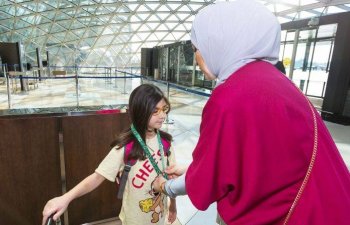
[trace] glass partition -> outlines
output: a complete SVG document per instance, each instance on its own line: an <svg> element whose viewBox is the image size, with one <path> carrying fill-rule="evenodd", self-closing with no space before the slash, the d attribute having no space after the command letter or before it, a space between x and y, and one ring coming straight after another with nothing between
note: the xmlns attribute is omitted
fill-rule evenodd
<svg viewBox="0 0 350 225"><path fill-rule="evenodd" d="M6 70L4 72L4 77L0 79L0 110L9 109L38 108L57 107L78 107L128 104L128 94L135 88L140 85L142 81L140 76L125 71L121 71L113 67L79 67L71 66L69 67L51 67L51 73L45 74L39 79L35 70L28 72L20 78ZM21 90L20 85L21 78L27 86L26 90ZM140 70L133 69L135 72Z"/></svg>
<svg viewBox="0 0 350 225"><path fill-rule="evenodd" d="M193 85L192 79L193 75L193 74L194 54L190 43L186 43L186 44L180 46L179 53L179 78L177 82L182 85L190 86Z"/></svg>
<svg viewBox="0 0 350 225"><path fill-rule="evenodd" d="M282 32L281 39L281 51L280 55L282 58L286 69L286 73L293 81L306 95L323 99L327 84L330 63L333 52L334 41L337 28L337 24L329 24L327 25L323 25L316 27L310 27L298 30L286 31ZM297 39L294 39L297 33Z"/></svg>
<svg viewBox="0 0 350 225"><path fill-rule="evenodd" d="M196 64L193 50L190 41L184 42L179 42L171 44L164 46L157 47L159 50L159 56L158 60L160 75L159 79L166 81L169 81L173 83L191 87L198 88L212 89L215 85L215 81L210 81L206 80L199 68Z"/></svg>
<svg viewBox="0 0 350 225"><path fill-rule="evenodd" d="M168 75L168 79L166 80L173 82L177 82L178 78L179 65L179 50L180 46L170 46L169 49L169 64Z"/></svg>
<svg viewBox="0 0 350 225"><path fill-rule="evenodd" d="M296 54L294 60L294 69L292 77L292 79L297 86L305 93L306 92L306 88L305 81L308 80L309 70L311 63L311 59L313 51L314 45L314 40L316 33L316 29L306 29L308 30L303 30L299 32L299 37L296 48Z"/></svg>
<svg viewBox="0 0 350 225"><path fill-rule="evenodd" d="M159 78L162 80L167 80L167 76L168 62L168 48L166 47L162 47L160 48L159 49Z"/></svg>

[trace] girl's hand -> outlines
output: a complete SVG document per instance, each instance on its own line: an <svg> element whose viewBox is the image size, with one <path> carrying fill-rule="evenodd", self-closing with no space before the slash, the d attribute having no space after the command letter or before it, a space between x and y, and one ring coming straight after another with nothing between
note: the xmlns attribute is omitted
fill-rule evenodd
<svg viewBox="0 0 350 225"><path fill-rule="evenodd" d="M57 220L64 212L67 209L69 202L64 196L60 196L52 199L47 202L44 208L43 212L43 216L42 225L45 225L49 216L53 215L53 220L57 221Z"/></svg>
<svg viewBox="0 0 350 225"><path fill-rule="evenodd" d="M121 175L122 177L123 170L122 170L120 171L119 171L116 177L116 182L119 186L121 179Z"/></svg>
<svg viewBox="0 0 350 225"><path fill-rule="evenodd" d="M170 224L172 224L176 219L177 215L177 211L175 202L175 198L173 201L172 199L169 207L168 222Z"/></svg>

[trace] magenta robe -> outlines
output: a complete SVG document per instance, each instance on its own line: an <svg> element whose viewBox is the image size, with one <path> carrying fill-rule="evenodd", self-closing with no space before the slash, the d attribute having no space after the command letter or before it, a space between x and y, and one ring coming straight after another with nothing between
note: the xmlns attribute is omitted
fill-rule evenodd
<svg viewBox="0 0 350 225"><path fill-rule="evenodd" d="M243 225L282 224L301 185L309 166L313 148L314 134L314 128L312 112L305 98L297 88L289 80L270 64L262 61L256 61L245 66L237 71L224 83L220 85L214 90L203 111L199 141L193 153L193 161L189 167L186 177L186 190L194 206L201 210L205 210L211 203L216 202L219 214L228 225ZM318 128L318 151L313 169L308 183L290 219L288 224L313 225L350 225L350 174L319 114L316 112Z"/></svg>

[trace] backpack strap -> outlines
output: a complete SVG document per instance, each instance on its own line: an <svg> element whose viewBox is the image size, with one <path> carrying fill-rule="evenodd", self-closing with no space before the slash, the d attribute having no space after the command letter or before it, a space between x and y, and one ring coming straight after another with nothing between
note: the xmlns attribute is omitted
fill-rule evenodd
<svg viewBox="0 0 350 225"><path fill-rule="evenodd" d="M125 164L120 180L119 187L117 195L117 199L122 199L123 197L123 195L126 184L129 172L130 172L132 165L129 164L129 162L126 164Z"/></svg>
<svg viewBox="0 0 350 225"><path fill-rule="evenodd" d="M165 154L167 155L165 156L170 156L170 147L171 145L169 141L163 138L161 139Z"/></svg>
<svg viewBox="0 0 350 225"><path fill-rule="evenodd" d="M126 165L128 164L132 166L136 163L137 160L134 159L128 160L128 158L130 154L133 147L134 143L132 140L131 142L127 143L124 148L124 164Z"/></svg>
<svg viewBox="0 0 350 225"><path fill-rule="evenodd" d="M171 154L170 148L171 144L169 141L163 138L161 139L165 155L167 156L167 165L168 167L170 163L169 162L169 157Z"/></svg>
<svg viewBox="0 0 350 225"><path fill-rule="evenodd" d="M120 180L119 188L118 190L117 197L118 199L122 199L128 176L132 166L136 163L136 159L128 160L128 156L129 156L133 146L134 142L132 141L131 141L124 146L124 164L125 164Z"/></svg>

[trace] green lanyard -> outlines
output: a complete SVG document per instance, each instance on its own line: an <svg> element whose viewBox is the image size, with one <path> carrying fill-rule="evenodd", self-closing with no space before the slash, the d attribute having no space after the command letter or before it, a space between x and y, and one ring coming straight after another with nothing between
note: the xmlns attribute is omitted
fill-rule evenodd
<svg viewBox="0 0 350 225"><path fill-rule="evenodd" d="M164 173L163 175L162 171L159 168L157 164L151 154L148 148L135 128L133 124L131 126L131 130L133 134L138 141L144 151L146 155L150 161L153 167L159 176L159 174L161 174L166 178L164 179L168 179L167 174ZM163 147L160 135L158 130L157 132L157 137L159 145L161 155L161 159L163 168L164 171L165 169L164 150Z"/></svg>

